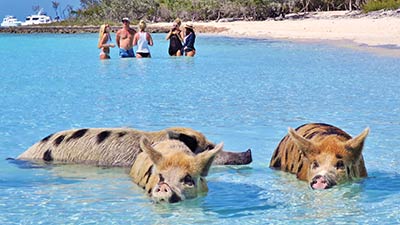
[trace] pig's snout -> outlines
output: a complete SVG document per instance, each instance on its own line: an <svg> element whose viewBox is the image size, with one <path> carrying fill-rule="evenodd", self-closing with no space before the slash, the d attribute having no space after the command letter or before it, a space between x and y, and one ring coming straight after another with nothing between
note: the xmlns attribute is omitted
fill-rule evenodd
<svg viewBox="0 0 400 225"><path fill-rule="evenodd" d="M153 195L154 200L159 203L163 202L166 202L173 203L181 201L181 199L171 188L168 184L164 182L161 182L157 184L158 185L154 188Z"/></svg>
<svg viewBox="0 0 400 225"><path fill-rule="evenodd" d="M337 184L326 176L320 175L318 175L314 177L310 183L311 188L314 189L328 189Z"/></svg>

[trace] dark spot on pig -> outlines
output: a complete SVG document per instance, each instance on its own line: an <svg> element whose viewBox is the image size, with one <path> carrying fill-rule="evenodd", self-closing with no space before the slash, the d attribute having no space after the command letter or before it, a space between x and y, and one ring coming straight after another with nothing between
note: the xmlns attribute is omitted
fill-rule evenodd
<svg viewBox="0 0 400 225"><path fill-rule="evenodd" d="M128 133L126 132L119 132L118 135L118 137L122 137L126 135Z"/></svg>
<svg viewBox="0 0 400 225"><path fill-rule="evenodd" d="M111 132L109 131L103 131L97 135L97 143L99 144L109 137L111 134Z"/></svg>
<svg viewBox="0 0 400 225"><path fill-rule="evenodd" d="M49 135L41 140L41 142L46 142L54 135L52 134Z"/></svg>
<svg viewBox="0 0 400 225"><path fill-rule="evenodd" d="M54 140L53 144L56 146L57 146L64 140L65 136L66 135L62 135L58 137Z"/></svg>
<svg viewBox="0 0 400 225"><path fill-rule="evenodd" d="M76 131L66 140L67 142L73 139L77 139L80 138L85 135L88 130L89 129L81 129Z"/></svg>
<svg viewBox="0 0 400 225"><path fill-rule="evenodd" d="M43 155L43 160L46 161L52 161L53 159L52 155L51 154L51 149L49 149L45 151Z"/></svg>

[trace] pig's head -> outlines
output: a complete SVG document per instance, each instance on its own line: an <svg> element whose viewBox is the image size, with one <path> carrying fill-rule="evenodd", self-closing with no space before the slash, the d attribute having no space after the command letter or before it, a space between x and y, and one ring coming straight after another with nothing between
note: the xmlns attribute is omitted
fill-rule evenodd
<svg viewBox="0 0 400 225"><path fill-rule="evenodd" d="M306 176L302 179L308 181L312 189L327 189L337 184L343 183L357 177L360 177L360 173L359 164L362 159L362 151L365 140L370 130L367 127L361 134L354 138L348 139L334 135L329 135L317 140L313 140L307 139L300 135L293 129L289 127L289 134L292 139L300 150L304 157L304 166L308 166L307 174L298 174L298 176Z"/></svg>
<svg viewBox="0 0 400 225"><path fill-rule="evenodd" d="M147 154L154 165L152 176L152 182L154 182L154 186L151 191L150 195L155 202L167 202L172 203L197 197L199 193L206 192L208 191L206 180L204 177L207 176L210 167L215 157L223 147L223 143L218 144L212 149L195 155L191 151L184 143L176 140L170 140L162 141L152 146L150 142L146 138L142 138L141 143L141 149Z"/></svg>

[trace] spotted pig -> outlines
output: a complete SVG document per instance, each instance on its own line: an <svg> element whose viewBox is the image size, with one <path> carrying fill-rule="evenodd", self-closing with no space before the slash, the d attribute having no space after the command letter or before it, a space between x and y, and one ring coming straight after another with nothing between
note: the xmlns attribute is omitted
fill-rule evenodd
<svg viewBox="0 0 400 225"><path fill-rule="evenodd" d="M110 166L131 167L135 161L137 156L140 152L140 138L145 136L152 144L167 140L177 140L184 143L195 155L215 148L215 144L211 142L201 133L193 129L181 127L173 127L161 131L149 132L126 128L101 128L77 129L62 131L49 135L33 145L18 157L18 159L25 160L39 160L61 162L91 164L101 166ZM220 151L213 163L223 165L230 165L249 164L252 160L250 149L245 152L238 152Z"/></svg>

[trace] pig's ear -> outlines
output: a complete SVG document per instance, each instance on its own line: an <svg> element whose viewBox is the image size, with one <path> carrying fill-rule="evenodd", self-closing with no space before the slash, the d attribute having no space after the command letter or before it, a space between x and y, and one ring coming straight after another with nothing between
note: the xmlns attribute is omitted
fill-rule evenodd
<svg viewBox="0 0 400 225"><path fill-rule="evenodd" d="M203 177L208 175L208 172L216 155L223 149L223 143L221 142L220 144L216 145L213 149L206 151L202 152L195 156L198 168L200 169L200 175L203 176Z"/></svg>
<svg viewBox="0 0 400 225"><path fill-rule="evenodd" d="M303 137L297 133L294 129L289 127L288 132L288 133L290 137L294 142L299 149L304 153L304 156L308 158L308 156L315 152L315 148L313 142Z"/></svg>
<svg viewBox="0 0 400 225"><path fill-rule="evenodd" d="M369 128L366 128L362 133L355 137L347 141L345 147L349 152L354 155L354 158L358 158L361 154L364 144L366 138L369 133Z"/></svg>
<svg viewBox="0 0 400 225"><path fill-rule="evenodd" d="M150 141L144 136L140 138L140 148L148 155L152 162L156 165L158 165L162 159L162 154L155 150L151 145Z"/></svg>

